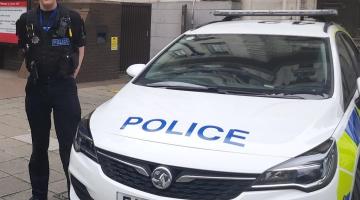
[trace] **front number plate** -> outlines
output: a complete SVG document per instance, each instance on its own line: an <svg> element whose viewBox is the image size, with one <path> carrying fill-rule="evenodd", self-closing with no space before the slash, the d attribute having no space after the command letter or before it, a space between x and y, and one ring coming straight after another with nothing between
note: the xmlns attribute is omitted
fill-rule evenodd
<svg viewBox="0 0 360 200"><path fill-rule="evenodd" d="M117 196L117 200L145 200L147 199L139 198L140 197L131 196L126 194L120 193L118 191Z"/></svg>

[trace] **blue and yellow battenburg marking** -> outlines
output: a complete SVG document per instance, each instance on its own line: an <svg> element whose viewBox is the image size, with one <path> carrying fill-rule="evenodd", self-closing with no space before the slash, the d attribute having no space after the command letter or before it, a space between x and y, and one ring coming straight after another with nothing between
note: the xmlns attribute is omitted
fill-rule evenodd
<svg viewBox="0 0 360 200"><path fill-rule="evenodd" d="M360 110L357 108L353 110L351 115L346 129L344 133L338 142L339 162L340 169L339 172L339 179L337 193L337 200L349 200L353 182L353 179L356 171L355 166L356 168L356 162L357 152L360 141Z"/></svg>

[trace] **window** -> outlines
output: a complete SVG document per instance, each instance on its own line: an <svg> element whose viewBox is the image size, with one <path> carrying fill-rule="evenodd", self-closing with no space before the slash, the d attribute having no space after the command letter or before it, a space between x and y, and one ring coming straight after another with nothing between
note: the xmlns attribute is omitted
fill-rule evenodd
<svg viewBox="0 0 360 200"><path fill-rule="evenodd" d="M240 34L199 34L197 35L185 35L172 45L150 65L134 83L151 87L160 84L168 84L180 86L210 88L235 92L277 95L284 98L294 96L306 99L322 99L332 97L332 64L328 39L296 36L284 36Z"/></svg>
<svg viewBox="0 0 360 200"><path fill-rule="evenodd" d="M354 62L350 55L343 38L342 39L341 34L337 34L336 38L336 42L339 56L339 59L341 67L342 78L344 97L344 109L346 110L351 101L351 100L354 95L357 88L357 86L356 82L357 76L355 70L353 66Z"/></svg>
<svg viewBox="0 0 360 200"><path fill-rule="evenodd" d="M343 33L341 35L344 41L344 42L348 49L350 55L352 59L353 66L356 72L358 77L360 76L360 53L359 51L351 39L347 34Z"/></svg>

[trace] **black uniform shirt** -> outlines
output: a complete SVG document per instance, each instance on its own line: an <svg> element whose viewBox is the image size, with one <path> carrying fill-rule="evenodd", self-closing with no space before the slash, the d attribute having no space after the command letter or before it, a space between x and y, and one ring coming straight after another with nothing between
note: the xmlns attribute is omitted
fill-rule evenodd
<svg viewBox="0 0 360 200"><path fill-rule="evenodd" d="M73 36L72 40L74 48L75 47L81 47L85 46L86 38L86 33L85 31L84 22L78 13L70 9L69 14L69 15L71 19L71 28ZM26 17L26 13L23 13L19 19L16 23L16 31L19 39L18 43L20 48L25 48L27 42L26 41L26 24L27 20ZM38 10L37 16L39 20L40 15L39 11L43 13L44 18L44 24L48 24L47 22L52 12L53 11L42 11ZM57 21L54 25L56 25Z"/></svg>

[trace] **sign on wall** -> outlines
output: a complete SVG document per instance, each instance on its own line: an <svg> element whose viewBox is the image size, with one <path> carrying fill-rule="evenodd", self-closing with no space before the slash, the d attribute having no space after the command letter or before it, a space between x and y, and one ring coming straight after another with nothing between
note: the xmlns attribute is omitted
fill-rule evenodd
<svg viewBox="0 0 360 200"><path fill-rule="evenodd" d="M111 51L117 51L118 49L118 37L111 37Z"/></svg>
<svg viewBox="0 0 360 200"><path fill-rule="evenodd" d="M17 43L16 30L16 26L15 24L21 15L23 13L27 11L27 0L17 0L13 1L5 0L0 0L0 43Z"/></svg>

